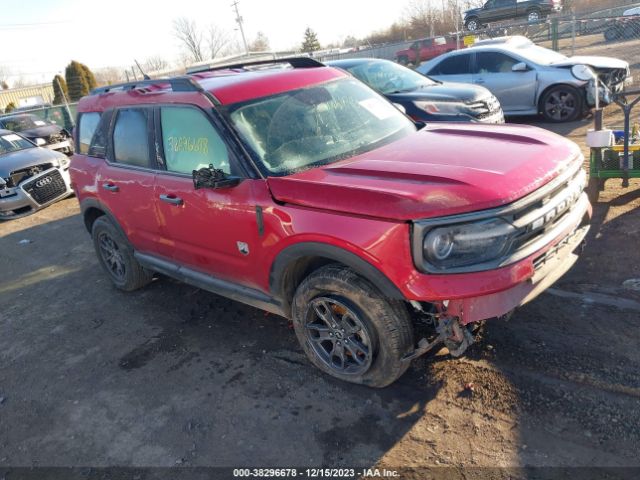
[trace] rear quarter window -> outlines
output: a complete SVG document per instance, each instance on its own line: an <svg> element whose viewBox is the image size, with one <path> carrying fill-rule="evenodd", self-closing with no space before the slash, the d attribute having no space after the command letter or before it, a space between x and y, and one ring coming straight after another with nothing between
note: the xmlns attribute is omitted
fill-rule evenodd
<svg viewBox="0 0 640 480"><path fill-rule="evenodd" d="M94 135L101 118L101 114L97 112L89 112L80 114L78 126L78 153L85 155L89 153L89 149Z"/></svg>

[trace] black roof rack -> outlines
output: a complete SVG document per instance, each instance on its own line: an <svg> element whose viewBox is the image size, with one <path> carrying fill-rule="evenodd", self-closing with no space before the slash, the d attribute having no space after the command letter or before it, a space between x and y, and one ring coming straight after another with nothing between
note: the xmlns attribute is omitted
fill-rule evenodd
<svg viewBox="0 0 640 480"><path fill-rule="evenodd" d="M311 68L324 67L325 65L317 60L309 57L284 57L284 58L260 60L250 61L238 63L221 65L212 67L208 66L203 66L203 68L198 70L191 70L190 74L195 74L204 72L233 69L241 69L246 67L255 66L275 64L288 63L294 68Z"/></svg>
<svg viewBox="0 0 640 480"><path fill-rule="evenodd" d="M111 92L112 91L128 91L147 86L165 84L169 84L174 92L200 92L204 89L192 78L187 76L181 76L183 77L166 78L146 80L142 80L111 85L96 88L90 92L90 95L97 95Z"/></svg>

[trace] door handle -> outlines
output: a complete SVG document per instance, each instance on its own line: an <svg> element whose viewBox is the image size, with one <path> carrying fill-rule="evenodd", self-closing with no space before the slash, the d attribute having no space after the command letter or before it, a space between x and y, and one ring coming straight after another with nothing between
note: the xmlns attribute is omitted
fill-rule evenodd
<svg viewBox="0 0 640 480"><path fill-rule="evenodd" d="M107 183L109 182L102 184L102 188L108 191L114 192L118 192L119 191L119 187L116 185L112 183Z"/></svg>
<svg viewBox="0 0 640 480"><path fill-rule="evenodd" d="M174 205L178 206L183 204L184 203L182 198L171 195L163 194L162 193L159 197L161 201Z"/></svg>
<svg viewBox="0 0 640 480"><path fill-rule="evenodd" d="M474 83L479 84L484 84L486 83L485 80L481 79L478 79L474 81Z"/></svg>

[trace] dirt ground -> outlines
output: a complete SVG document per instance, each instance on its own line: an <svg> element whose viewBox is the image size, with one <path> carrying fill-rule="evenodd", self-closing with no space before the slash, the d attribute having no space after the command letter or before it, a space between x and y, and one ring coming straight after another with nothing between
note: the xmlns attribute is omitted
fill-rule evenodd
<svg viewBox="0 0 640 480"><path fill-rule="evenodd" d="M480 340L462 360L451 359L444 350L415 361L405 377L385 390L373 390L334 381L318 372L306 360L287 321L252 308L167 279L160 279L144 290L128 294L115 290L100 269L89 237L82 224L76 199L70 198L29 217L0 225L0 479L3 467L60 466L271 466L450 467L436 470L453 478L534 478L524 473L516 477L502 470L478 469L472 477L468 467L640 466L640 282L627 282L640 277L640 182L622 190L619 181L610 181L595 211L593 227L583 259L552 290L517 312L510 321L490 321L483 329ZM590 120L552 128L581 144ZM404 477L429 478L419 471Z"/></svg>

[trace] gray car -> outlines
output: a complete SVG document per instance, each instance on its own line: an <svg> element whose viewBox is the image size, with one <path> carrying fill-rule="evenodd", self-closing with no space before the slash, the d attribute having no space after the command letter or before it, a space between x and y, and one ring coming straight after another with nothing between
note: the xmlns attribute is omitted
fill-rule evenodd
<svg viewBox="0 0 640 480"><path fill-rule="evenodd" d="M49 205L72 194L68 169L70 162L70 158L59 152L37 146L29 140L14 132L0 129L0 221L24 216Z"/></svg>
<svg viewBox="0 0 640 480"><path fill-rule="evenodd" d="M506 116L543 114L549 122L573 121L595 105L595 73L600 81L600 97L604 103L608 102L608 93L621 91L630 73L628 62L614 58L590 56L569 58L557 52L536 45L526 38L515 36L482 41L470 48L444 54L419 66L416 71L442 81L471 83L484 86L496 96Z"/></svg>

